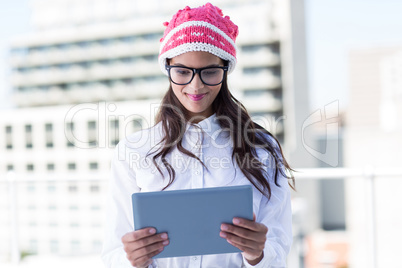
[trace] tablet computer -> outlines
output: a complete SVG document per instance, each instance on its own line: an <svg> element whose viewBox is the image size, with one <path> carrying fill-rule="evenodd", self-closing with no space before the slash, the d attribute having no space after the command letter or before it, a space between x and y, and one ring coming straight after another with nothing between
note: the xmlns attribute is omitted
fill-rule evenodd
<svg viewBox="0 0 402 268"><path fill-rule="evenodd" d="M153 192L141 192L132 194L132 201L135 231L147 227L154 227L158 233L164 232L168 233L170 243L165 247L163 251L153 258L158 258L214 254L240 252L240 250L228 243L225 238L219 237L221 223L228 223L232 224L233 217L239 217L253 220L252 188L250 184L241 186L236 186L194 189Z"/></svg>

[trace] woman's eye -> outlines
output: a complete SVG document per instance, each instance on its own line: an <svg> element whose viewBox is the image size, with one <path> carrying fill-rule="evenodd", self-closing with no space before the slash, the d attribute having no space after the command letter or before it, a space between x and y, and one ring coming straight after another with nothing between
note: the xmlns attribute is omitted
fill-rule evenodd
<svg viewBox="0 0 402 268"><path fill-rule="evenodd" d="M218 72L218 70L214 69L212 70L205 70L203 71L203 75L208 76L213 76L217 74Z"/></svg>
<svg viewBox="0 0 402 268"><path fill-rule="evenodd" d="M176 69L175 72L179 75L187 75L191 74L191 71L186 69Z"/></svg>

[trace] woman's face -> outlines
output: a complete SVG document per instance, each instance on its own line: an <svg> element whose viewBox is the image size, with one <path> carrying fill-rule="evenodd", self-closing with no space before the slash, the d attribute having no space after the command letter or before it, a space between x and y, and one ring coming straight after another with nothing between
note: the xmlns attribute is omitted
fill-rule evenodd
<svg viewBox="0 0 402 268"><path fill-rule="evenodd" d="M211 116L214 112L212 108L212 104L221 89L221 84L214 86L210 86L203 84L198 74L195 74L193 80L188 85L178 85L171 82L171 84L174 94L185 108L187 113L186 115L188 120L194 118L193 122L197 123L203 119ZM169 65L174 66L183 66L193 68L200 68L214 66L224 66L223 61L218 57L210 53L201 51L195 51L193 52L188 52L175 57L169 60Z"/></svg>

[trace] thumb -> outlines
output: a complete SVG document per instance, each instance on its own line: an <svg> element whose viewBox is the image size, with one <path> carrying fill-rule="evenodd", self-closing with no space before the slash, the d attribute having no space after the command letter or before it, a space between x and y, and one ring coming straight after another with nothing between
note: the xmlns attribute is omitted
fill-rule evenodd
<svg viewBox="0 0 402 268"><path fill-rule="evenodd" d="M253 221L257 220L256 219L256 216L254 212L253 213Z"/></svg>

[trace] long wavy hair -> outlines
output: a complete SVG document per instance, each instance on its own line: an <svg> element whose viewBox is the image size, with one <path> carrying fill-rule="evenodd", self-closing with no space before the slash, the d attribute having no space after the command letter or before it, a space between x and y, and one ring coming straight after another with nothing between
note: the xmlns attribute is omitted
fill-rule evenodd
<svg viewBox="0 0 402 268"><path fill-rule="evenodd" d="M280 174L288 179L289 184L293 190L295 183L292 173L293 169L289 165L285 159L280 145L277 139L268 131L256 123L252 121L244 106L230 93L227 83L227 74L226 72L220 90L212 105L213 110L222 129L229 131L233 145L232 160L236 162L242 172L251 183L264 195L269 199L271 195L271 186L268 180L267 166L260 162L255 149L262 148L271 154L270 168L274 167L274 181L276 186L279 186L278 179ZM161 175L164 176L158 161L162 163L169 175L169 182L167 186L162 189L164 190L172 184L175 178L175 171L171 164L166 160L166 156L176 147L182 153L188 156L196 159L205 167L204 163L194 154L182 146L182 139L188 123L191 123L191 118L183 118L186 114L186 109L180 102L175 95L170 84L169 88L162 101L161 106L155 118L156 124L161 123L163 133L163 137L159 144L160 146L148 155L153 154L152 161Z"/></svg>

